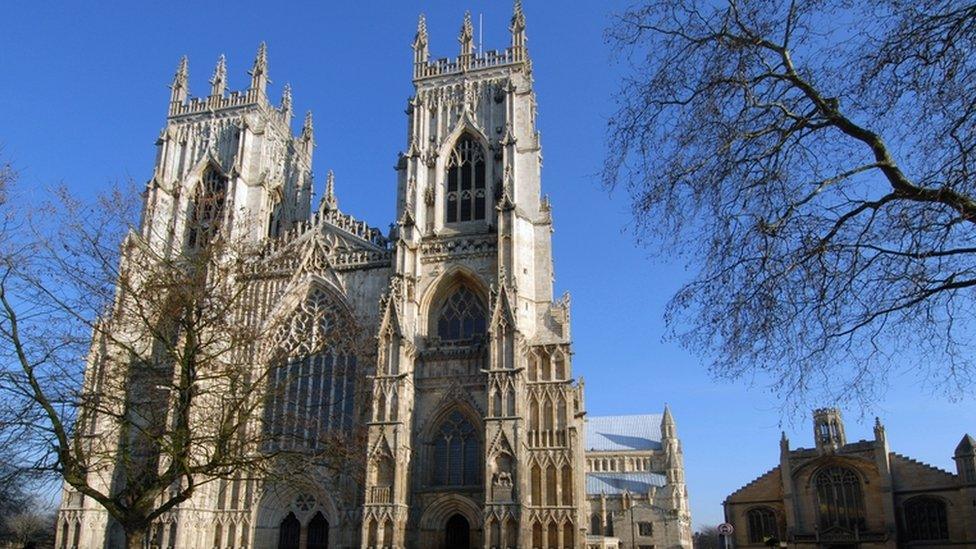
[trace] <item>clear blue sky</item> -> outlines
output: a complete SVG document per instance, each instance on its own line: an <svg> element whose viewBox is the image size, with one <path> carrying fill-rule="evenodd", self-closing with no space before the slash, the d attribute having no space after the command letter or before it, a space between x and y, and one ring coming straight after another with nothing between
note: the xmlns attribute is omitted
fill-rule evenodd
<svg viewBox="0 0 976 549"><path fill-rule="evenodd" d="M293 85L296 113L314 110L317 143L314 166L321 186L327 169L335 169L340 207L384 229L393 218L396 153L406 145L405 105L411 93L411 44L419 12L427 14L433 57L456 55L457 35L465 8L483 16L485 49L507 46L510 3L504 0L444 0L436 2L388 1L281 3L100 2L96 3L8 2L0 23L0 139L6 156L20 169L25 186L42 190L63 181L81 194L93 194L124 177L144 182L151 176L155 140L164 123L171 78L181 54L190 58L191 92L204 96L217 55L227 54L231 89L244 88L258 42L268 41L273 98L287 81ZM533 57L544 151L543 183L554 204L557 292L573 292L574 370L587 380L587 406L591 415L659 412L666 401L672 405L684 445L687 476L695 525L720 523L722 498L777 463L779 431L784 427L795 446L813 444L809 417L781 417L780 404L759 378L750 385L712 381L696 357L663 339L663 304L687 275L681 265L668 264L669 253L653 260L629 238L627 196L602 190L596 177L604 152L604 130L620 68L613 65L602 35L610 13L623 2L546 2L525 0L530 52ZM895 376L891 391L875 412L884 418L893 450L954 471L951 454L964 431L976 432L976 411L971 400L956 404L918 390L918 379ZM851 439L871 437L871 419L849 409L846 428Z"/></svg>

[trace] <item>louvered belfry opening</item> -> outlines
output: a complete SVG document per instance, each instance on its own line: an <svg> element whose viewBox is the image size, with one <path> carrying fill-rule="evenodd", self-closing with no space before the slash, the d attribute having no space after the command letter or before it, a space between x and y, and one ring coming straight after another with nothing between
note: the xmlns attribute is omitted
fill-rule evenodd
<svg viewBox="0 0 976 549"><path fill-rule="evenodd" d="M447 162L447 186L445 219L447 223L465 222L486 219L486 166L484 149L474 137L465 133L458 140L451 152Z"/></svg>

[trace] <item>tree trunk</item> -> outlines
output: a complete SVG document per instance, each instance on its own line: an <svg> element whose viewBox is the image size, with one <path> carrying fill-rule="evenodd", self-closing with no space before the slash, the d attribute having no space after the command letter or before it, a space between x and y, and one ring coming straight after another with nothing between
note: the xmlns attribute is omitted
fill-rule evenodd
<svg viewBox="0 0 976 549"><path fill-rule="evenodd" d="M132 530L126 530L125 534L126 536L126 549L145 549L146 545L145 544L147 533L145 527Z"/></svg>

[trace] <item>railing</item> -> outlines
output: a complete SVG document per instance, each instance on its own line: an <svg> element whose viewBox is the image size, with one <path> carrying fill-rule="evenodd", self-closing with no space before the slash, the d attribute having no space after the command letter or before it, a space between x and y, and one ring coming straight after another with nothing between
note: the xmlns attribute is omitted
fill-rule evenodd
<svg viewBox="0 0 976 549"><path fill-rule="evenodd" d="M528 442L530 447L545 447L549 448L556 447L565 447L567 444L567 435L565 429L556 429L552 430L528 430Z"/></svg>
<svg viewBox="0 0 976 549"><path fill-rule="evenodd" d="M476 54L463 55L455 58L445 58L429 62L415 63L414 78L419 79L451 74L466 71L518 63L524 61L526 57L524 48L516 47L500 50L492 50Z"/></svg>
<svg viewBox="0 0 976 549"><path fill-rule="evenodd" d="M258 103L260 97L258 89L250 89L242 91L234 91L226 96L219 96L197 97L190 99L187 103L174 102L170 104L169 116L181 116L191 114L206 112L213 110L249 105Z"/></svg>
<svg viewBox="0 0 976 549"><path fill-rule="evenodd" d="M391 486L374 486L369 488L367 495L367 499L366 503L377 504L387 504L391 502Z"/></svg>

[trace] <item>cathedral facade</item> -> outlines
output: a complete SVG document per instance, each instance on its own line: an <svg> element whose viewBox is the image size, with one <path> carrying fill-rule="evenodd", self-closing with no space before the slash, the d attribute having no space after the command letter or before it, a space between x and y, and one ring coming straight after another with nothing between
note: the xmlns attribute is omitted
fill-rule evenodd
<svg viewBox="0 0 976 549"><path fill-rule="evenodd" d="M219 59L208 97L190 98L185 58L174 77L166 125L160 136L154 173L147 190L141 239L157 247L198 246L216 231L228 231L254 243L261 259L248 283L248 319L285 318L277 338L286 359L275 382L286 389L267 399L261 421L278 425L306 409L325 411L304 420L320 429L361 432L355 453L359 468L310 470L303 477L262 481L231 477L204 485L152 527L150 547L319 549L349 547L482 548L690 547L691 529L680 444L672 414L597 419L586 417L582 382L573 375L569 296L553 297L552 210L541 189L541 150L524 14L516 2L509 48L477 53L469 15L462 24L458 57L431 60L423 17L413 44L413 95L408 102L407 143L396 164L396 223L387 234L341 211L330 172L319 204L312 205L313 120L308 113L298 136L291 133L292 95L287 87L278 106L267 99L268 67L264 45L256 55L248 90L228 93L225 60ZM66 487L59 515L57 548L121 548L122 532L103 509ZM283 395L300 395L300 408Z"/></svg>

